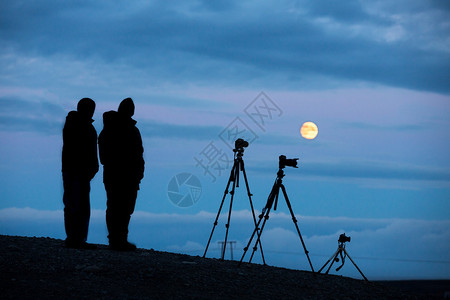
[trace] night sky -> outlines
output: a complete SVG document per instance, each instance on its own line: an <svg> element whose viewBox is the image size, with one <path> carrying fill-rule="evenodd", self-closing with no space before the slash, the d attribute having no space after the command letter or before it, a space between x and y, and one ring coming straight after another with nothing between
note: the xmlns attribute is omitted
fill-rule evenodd
<svg viewBox="0 0 450 300"><path fill-rule="evenodd" d="M90 97L97 103L94 126L99 134L103 126L102 113L117 108L123 98L132 97L136 106L135 119L143 137L146 170L130 227L129 240L144 248L202 256L226 187L232 164L234 139L241 137L250 142L243 155L253 203L258 214L264 206L278 172L278 157L298 158L298 168L285 167L284 183L314 267L318 270L337 248L337 238L344 232L353 238L346 248L369 279L450 279L450 32L450 5L448 1L388 0L366 1L127 1L81 1L1 1L0 13L0 234L64 238L61 165L62 130L66 116L82 97ZM267 264L306 270L309 266L284 199L280 198L277 210L272 212L262 237ZM244 182L242 178L233 203L229 240L236 241L233 259L238 259L253 229L250 207ZM91 183L91 224L88 242L107 243L105 217L106 199L101 169ZM223 240L229 201L228 196L207 257L219 257L218 242ZM313 121L320 131L315 139L304 139L300 133L302 123ZM348 262L338 274L360 278L354 267Z"/></svg>

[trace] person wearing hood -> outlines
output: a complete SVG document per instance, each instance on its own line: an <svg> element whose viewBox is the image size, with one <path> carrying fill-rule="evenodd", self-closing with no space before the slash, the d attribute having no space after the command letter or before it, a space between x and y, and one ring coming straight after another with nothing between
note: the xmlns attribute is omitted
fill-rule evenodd
<svg viewBox="0 0 450 300"><path fill-rule="evenodd" d="M135 205L140 183L144 175L144 165L142 139L139 131L136 125L136 121L132 119L135 109L132 98L126 98L121 102L117 111L108 111L103 114L104 127L99 136L99 147L100 161L104 169L103 176L103 180L107 195L107 202L106 219L110 249L122 251L131 251L136 249L136 246L127 240L128 234L128 227L132 213L134 212Z"/></svg>
<svg viewBox="0 0 450 300"><path fill-rule="evenodd" d="M64 207L64 220L66 235L65 245L70 248L95 249L95 245L86 243L88 232L90 216L90 182L97 172L99 168L97 152L97 133L92 123L95 121L92 119L95 109L95 102L89 98L83 98L78 102L77 111L70 111L67 115L63 130L62 167L62 171L64 191L63 199Z"/></svg>

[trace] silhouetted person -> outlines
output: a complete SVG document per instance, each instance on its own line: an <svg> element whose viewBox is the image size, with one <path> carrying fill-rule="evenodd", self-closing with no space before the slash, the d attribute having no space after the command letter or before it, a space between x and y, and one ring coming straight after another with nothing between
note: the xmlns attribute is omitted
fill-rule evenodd
<svg viewBox="0 0 450 300"><path fill-rule="evenodd" d="M63 130L62 169L64 192L63 198L64 206L64 217L65 229L67 237L65 241L66 246L72 248L76 248L95 249L95 245L86 243L88 232L90 213L90 182L97 172L99 168L97 152L97 133L92 124L94 120L92 119L95 109L95 102L89 98L83 98L78 102L77 111L70 111L67 116Z"/></svg>
<svg viewBox="0 0 450 300"><path fill-rule="evenodd" d="M144 165L142 139L139 131L136 126L136 121L131 118L134 114L135 107L131 98L126 98L120 104L117 112L113 111L108 111L103 114L104 127L99 136L99 148L100 160L104 168L104 183L107 195L107 200L106 221L109 235L108 236L110 248L115 250L126 251L135 250L136 246L128 242L127 238L128 234L128 227L132 213L134 212L135 205L140 182L144 175Z"/></svg>

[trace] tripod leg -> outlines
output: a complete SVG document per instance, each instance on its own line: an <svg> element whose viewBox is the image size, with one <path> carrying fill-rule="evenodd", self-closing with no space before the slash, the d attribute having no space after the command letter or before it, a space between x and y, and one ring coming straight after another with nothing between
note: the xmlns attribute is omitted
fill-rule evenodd
<svg viewBox="0 0 450 300"><path fill-rule="evenodd" d="M339 251L339 249L338 249L322 267L318 272L319 274L332 259L335 260L335 258L336 258Z"/></svg>
<svg viewBox="0 0 450 300"><path fill-rule="evenodd" d="M230 191L231 197L228 216L226 227L226 231L224 243L225 243L225 247L224 247L222 252L221 259L224 260L225 253L228 235L230 222L232 210L232 207L235 193L235 189L237 181L238 180L237 177L239 173L239 166L237 162L236 161L235 175L235 179L233 182L232 190Z"/></svg>
<svg viewBox="0 0 450 300"><path fill-rule="evenodd" d="M297 220L295 216L288 197L286 191L286 190L283 184L280 184L280 186L282 190L284 196L291 215L293 221L300 239L306 255L310 266L313 273L314 271L314 270L311 262L309 257L308 250L307 250L304 242L300 232L299 228L297 224Z"/></svg>
<svg viewBox="0 0 450 300"><path fill-rule="evenodd" d="M249 200L252 214L254 222L255 227L257 228L257 233L259 237L260 234L259 229L257 226L256 216L255 216L253 204L251 196L252 196L251 192L250 191L248 182L245 169L243 160L240 161L241 165L241 169L243 173L248 195ZM260 239L259 242L259 246L261 251L262 261L263 259L263 264L266 265L262 245Z"/></svg>
<svg viewBox="0 0 450 300"><path fill-rule="evenodd" d="M257 239L253 248L253 250L251 256L249 260L249 263L251 263L253 257L255 252L257 249L257 244L260 243L260 238L262 234L264 228L267 220L269 219L269 217L270 207L266 212L265 214L263 223L259 232L257 236ZM256 227L255 230L256 232L258 229L258 227Z"/></svg>
<svg viewBox="0 0 450 300"><path fill-rule="evenodd" d="M203 255L203 259L205 257L211 241L213 234L218 223L218 221L226 196L228 193L228 191L230 184L234 179L234 174L236 166L236 160L235 162L232 169L230 173L230 176L226 187L224 193L219 209L217 215L213 224L213 227L210 234L205 250Z"/></svg>
<svg viewBox="0 0 450 300"><path fill-rule="evenodd" d="M247 245L244 249L244 252L240 260L239 266L241 264L252 241L254 236L257 231L262 220L264 216L264 213L263 213L261 214L260 214L258 223L257 223L253 232L249 240Z"/></svg>
<svg viewBox="0 0 450 300"><path fill-rule="evenodd" d="M252 241L255 234L259 231L258 236L258 240L256 244L255 242L255 248L259 240L259 244L260 242L260 238L266 222L269 217L269 213L271 209L276 198L278 198L279 190L279 186L280 182L278 178L277 178L274 184L268 197L267 202L260 215L259 216L259 220L255 227L255 228L249 240L247 245L244 249L244 252L241 258L239 265L242 263L243 258L244 258L249 247ZM260 230L259 230L259 226L263 218L264 218L263 224ZM252 258L255 250L255 249L254 249L252 256ZM250 261L251 263L251 257L250 259L249 263Z"/></svg>
<svg viewBox="0 0 450 300"><path fill-rule="evenodd" d="M335 261L336 263L336 259L339 254L342 251L341 248L339 248L336 253L333 260L332 261L327 270L325 273L326 274L328 274L331 268L334 263Z"/></svg>
<svg viewBox="0 0 450 300"><path fill-rule="evenodd" d="M343 253L345 251L341 251L340 254L341 260L341 264L337 269L336 267L336 271L338 271L343 267L345 263L345 259L347 255L344 256ZM343 249L345 249L344 247Z"/></svg>
<svg viewBox="0 0 450 300"><path fill-rule="evenodd" d="M347 256L354 265L359 272L366 281L368 281L368 279L367 279L359 268L349 255L347 251L344 248L343 250Z"/></svg>

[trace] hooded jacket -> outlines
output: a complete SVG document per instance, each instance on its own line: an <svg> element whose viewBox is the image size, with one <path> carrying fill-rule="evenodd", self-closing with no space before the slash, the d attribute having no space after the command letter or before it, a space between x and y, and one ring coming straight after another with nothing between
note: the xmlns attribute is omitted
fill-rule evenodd
<svg viewBox="0 0 450 300"><path fill-rule="evenodd" d="M104 127L100 134L98 139L99 147L100 161L104 168L103 180L106 186L113 184L118 184L131 185L138 189L140 182L144 175L144 165L142 139L138 128L135 126L137 122L131 118L131 116L114 111L108 111L103 114Z"/></svg>
<svg viewBox="0 0 450 300"><path fill-rule="evenodd" d="M62 172L70 173L72 175L91 180L98 171L99 167L97 152L97 132L92 124L94 120L77 111L72 111L68 113L63 130L62 168Z"/></svg>

